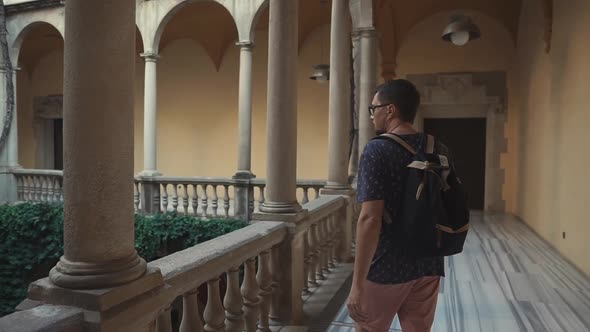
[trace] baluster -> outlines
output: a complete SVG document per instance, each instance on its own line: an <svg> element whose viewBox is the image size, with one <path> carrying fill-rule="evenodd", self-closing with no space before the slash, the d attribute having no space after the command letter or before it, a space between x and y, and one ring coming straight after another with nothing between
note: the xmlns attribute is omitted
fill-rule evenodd
<svg viewBox="0 0 590 332"><path fill-rule="evenodd" d="M309 202L309 198L308 194L309 188L305 187L301 188L303 189L303 197L302 204L305 204Z"/></svg>
<svg viewBox="0 0 590 332"><path fill-rule="evenodd" d="M269 318L270 304L272 293L272 282L269 263L270 257L270 250L265 250L259 254L258 261L258 271L256 279L259 286L259 292L260 310L258 331L265 332L270 332L269 323Z"/></svg>
<svg viewBox="0 0 590 332"><path fill-rule="evenodd" d="M183 299L183 310L182 321L180 327L180 332L203 332L203 325L201 321L200 314L198 310L198 288L184 294Z"/></svg>
<svg viewBox="0 0 590 332"><path fill-rule="evenodd" d="M303 295L310 295L309 286L308 287L309 281L310 262L311 257L310 253L309 236L309 229L307 229L306 231L305 229L304 240L304 271L303 276L304 274L304 280L302 292Z"/></svg>
<svg viewBox="0 0 590 332"><path fill-rule="evenodd" d="M171 309L169 306L165 311L160 314L157 320L157 331L160 332L172 332L171 315Z"/></svg>
<svg viewBox="0 0 590 332"><path fill-rule="evenodd" d="M174 213L178 212L179 200L178 192L178 188L176 184L172 184L173 191L172 194L172 206Z"/></svg>
<svg viewBox="0 0 590 332"><path fill-rule="evenodd" d="M33 200L34 202L38 202L39 200L39 186L38 181L39 183L38 177L34 175L32 178L32 184Z"/></svg>
<svg viewBox="0 0 590 332"><path fill-rule="evenodd" d="M189 193L188 186L187 184L183 184L184 194L182 198L182 203L185 216L186 215L188 215L189 199Z"/></svg>
<svg viewBox="0 0 590 332"><path fill-rule="evenodd" d="M225 319L224 310L221 300L219 286L219 277L207 282L207 290L208 298L206 307L204 313L205 327L205 331L210 332L223 332L225 327L224 320Z"/></svg>
<svg viewBox="0 0 590 332"><path fill-rule="evenodd" d="M42 176L38 176L38 198L39 202L45 202L45 197L46 196L45 189L45 178Z"/></svg>
<svg viewBox="0 0 590 332"><path fill-rule="evenodd" d="M335 223L335 219L333 216L329 216L328 219L327 225L328 231L329 237L330 235L329 243L328 256L329 254L328 264L329 268L335 268L336 266L335 256L336 254L336 246L335 248L336 238L335 234L336 230Z"/></svg>
<svg viewBox="0 0 590 332"><path fill-rule="evenodd" d="M217 208L218 210L218 204L217 185L212 185L213 190L212 194L212 205L211 203L212 209L213 217L217 217L218 213Z"/></svg>
<svg viewBox="0 0 590 332"><path fill-rule="evenodd" d="M48 189L47 186L47 178L44 176L40 176L39 181L40 179L40 191L41 195L40 200L42 202L47 202Z"/></svg>
<svg viewBox="0 0 590 332"><path fill-rule="evenodd" d="M31 176L25 176L24 178L26 183L25 190L26 201L33 201L33 177Z"/></svg>
<svg viewBox="0 0 590 332"><path fill-rule="evenodd" d="M55 177L51 176L50 175L47 179L47 201L50 203L55 203L55 184L56 180Z"/></svg>
<svg viewBox="0 0 590 332"><path fill-rule="evenodd" d="M330 246L330 236L327 228L328 218L326 218L321 221L320 225L322 233L322 249L323 253L322 258L323 258L322 265L322 270L324 274L328 274L332 272L329 269L329 262L331 249Z"/></svg>
<svg viewBox="0 0 590 332"><path fill-rule="evenodd" d="M206 218L207 217L208 207L208 200L207 189L208 185L207 184L203 184L201 185L202 191L201 203L202 207L202 216Z"/></svg>
<svg viewBox="0 0 590 332"><path fill-rule="evenodd" d="M134 182L134 201L135 211L139 211L140 205L140 191L139 184L138 182Z"/></svg>
<svg viewBox="0 0 590 332"><path fill-rule="evenodd" d="M23 180L22 176L16 176L17 186L17 196L19 201L23 201L24 199L24 188Z"/></svg>
<svg viewBox="0 0 590 332"><path fill-rule="evenodd" d="M315 250L316 254L316 262L315 266L316 276L317 280L324 280L326 279L323 273L323 252L322 243L323 239L321 230L320 221L319 221L314 224L314 234L316 246Z"/></svg>
<svg viewBox="0 0 590 332"><path fill-rule="evenodd" d="M165 213L168 212L168 196L167 189L168 185L167 183L163 183L161 184L162 190L162 196L161 194L162 200L162 205L163 209L161 210Z"/></svg>
<svg viewBox="0 0 590 332"><path fill-rule="evenodd" d="M309 260L310 264L308 274L308 282L311 287L318 287L317 279L317 275L318 251L316 232L317 225L314 224L309 227L307 234L308 235L309 255Z"/></svg>
<svg viewBox="0 0 590 332"><path fill-rule="evenodd" d="M314 200L319 198L320 194L320 191L321 187L317 187L315 188L314 189Z"/></svg>
<svg viewBox="0 0 590 332"><path fill-rule="evenodd" d="M254 332L257 330L258 308L259 303L258 294L258 287L256 279L256 275L255 258L251 258L246 261L244 279L241 289L241 293L244 301L243 309L244 313L246 332Z"/></svg>
<svg viewBox="0 0 590 332"><path fill-rule="evenodd" d="M59 191L58 193L59 197L59 202L62 203L64 202L63 182L63 177L59 177L58 179L58 183Z"/></svg>
<svg viewBox="0 0 590 332"><path fill-rule="evenodd" d="M264 195L265 190L265 186L263 185L259 187L259 206L262 205L265 201L265 193Z"/></svg>
<svg viewBox="0 0 590 332"><path fill-rule="evenodd" d="M224 195L223 199L224 203L224 213L225 217L229 217L230 202L229 193L229 185L224 185Z"/></svg>
<svg viewBox="0 0 590 332"><path fill-rule="evenodd" d="M192 185L193 191L192 203L193 211L193 215L197 216L198 214L199 201L198 197L198 185L194 184L196 185Z"/></svg>
<svg viewBox="0 0 590 332"><path fill-rule="evenodd" d="M334 232L335 241L334 242L334 260L335 264L340 262L339 257L339 249L341 246L341 233L343 228L342 223L341 223L339 218L335 215L332 216L333 220L333 223L335 231Z"/></svg>
<svg viewBox="0 0 590 332"><path fill-rule="evenodd" d="M225 330L228 332L239 332L243 330L244 322L242 307L243 304L240 292L239 275L239 268L232 268L226 273L227 279L227 288L224 300L225 312Z"/></svg>

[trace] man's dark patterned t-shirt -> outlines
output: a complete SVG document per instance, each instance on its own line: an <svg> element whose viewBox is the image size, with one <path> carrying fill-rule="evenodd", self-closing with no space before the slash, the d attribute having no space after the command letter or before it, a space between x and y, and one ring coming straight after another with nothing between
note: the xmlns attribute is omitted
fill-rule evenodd
<svg viewBox="0 0 590 332"><path fill-rule="evenodd" d="M397 234L395 228L396 216L401 204L403 189L408 165L412 160L412 155L405 149L397 143L387 140L372 140L366 145L360 160L357 188L357 199L359 203L377 200L384 200L385 204L384 219L376 252L373 258L367 280L381 284L396 284L408 282L426 276L444 276L444 258L440 257L421 259L412 258L402 249L396 247L395 239ZM422 134L399 135L416 150L420 147ZM448 154L446 147L436 142L434 152L438 154ZM385 218L387 214L391 218Z"/></svg>

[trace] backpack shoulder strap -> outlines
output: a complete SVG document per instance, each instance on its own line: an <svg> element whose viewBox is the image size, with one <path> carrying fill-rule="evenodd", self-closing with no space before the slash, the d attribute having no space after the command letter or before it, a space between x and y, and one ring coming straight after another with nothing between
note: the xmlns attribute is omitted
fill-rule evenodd
<svg viewBox="0 0 590 332"><path fill-rule="evenodd" d="M434 152L435 139L434 138L432 135L427 135L427 139L426 150L425 152L428 154L433 154Z"/></svg>
<svg viewBox="0 0 590 332"><path fill-rule="evenodd" d="M416 150L406 142L398 136L394 134L387 133L379 135L382 137L393 141L398 143L399 144L407 150L413 155L417 154Z"/></svg>

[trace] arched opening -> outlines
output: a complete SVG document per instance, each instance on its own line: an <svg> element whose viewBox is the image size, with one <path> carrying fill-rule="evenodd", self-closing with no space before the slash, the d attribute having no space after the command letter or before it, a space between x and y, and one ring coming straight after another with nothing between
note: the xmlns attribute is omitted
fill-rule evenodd
<svg viewBox="0 0 590 332"><path fill-rule="evenodd" d="M51 169L63 169L63 117L62 113L64 41L59 31L49 23L33 23L23 30L20 37L22 41L18 58L11 61L18 63L19 68L15 85L16 95L19 149L19 163L26 168Z"/></svg>
<svg viewBox="0 0 590 332"><path fill-rule="evenodd" d="M165 174L193 176L228 176L235 173L237 160L237 132L239 49L234 44L238 39L237 27L229 11L219 3L212 1L193 1L181 3L166 16L158 30L156 45L160 57L157 64L158 76L157 132L158 170ZM143 156L143 124L136 127L136 172L141 171ZM143 118L143 109L139 109L136 118ZM182 163L177 162L180 155L183 159Z"/></svg>

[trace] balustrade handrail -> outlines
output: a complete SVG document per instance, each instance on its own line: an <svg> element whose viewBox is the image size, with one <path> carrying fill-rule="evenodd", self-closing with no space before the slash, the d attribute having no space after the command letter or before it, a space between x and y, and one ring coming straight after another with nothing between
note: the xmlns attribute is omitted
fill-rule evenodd
<svg viewBox="0 0 590 332"><path fill-rule="evenodd" d="M309 218L313 222L323 218L333 213L346 205L346 200L344 197L336 195L327 195L325 196L321 196L316 199L305 204L303 206L304 209L308 210Z"/></svg>
<svg viewBox="0 0 590 332"><path fill-rule="evenodd" d="M159 183L176 184L201 184L224 185L229 185L234 183L233 179L224 177L206 177L194 176L190 177L170 176L135 176L135 182Z"/></svg>
<svg viewBox="0 0 590 332"><path fill-rule="evenodd" d="M268 250L282 242L287 233L287 225L280 222L258 222L249 226L208 241L148 263L150 267L159 268L166 283L173 287L174 296L179 296L214 278L218 277L232 268L238 267L248 259L255 257L263 251Z"/></svg>
<svg viewBox="0 0 590 332"><path fill-rule="evenodd" d="M16 168L12 170L12 173L16 175L30 175L49 176L63 176L63 171L61 170L39 169L32 169Z"/></svg>

